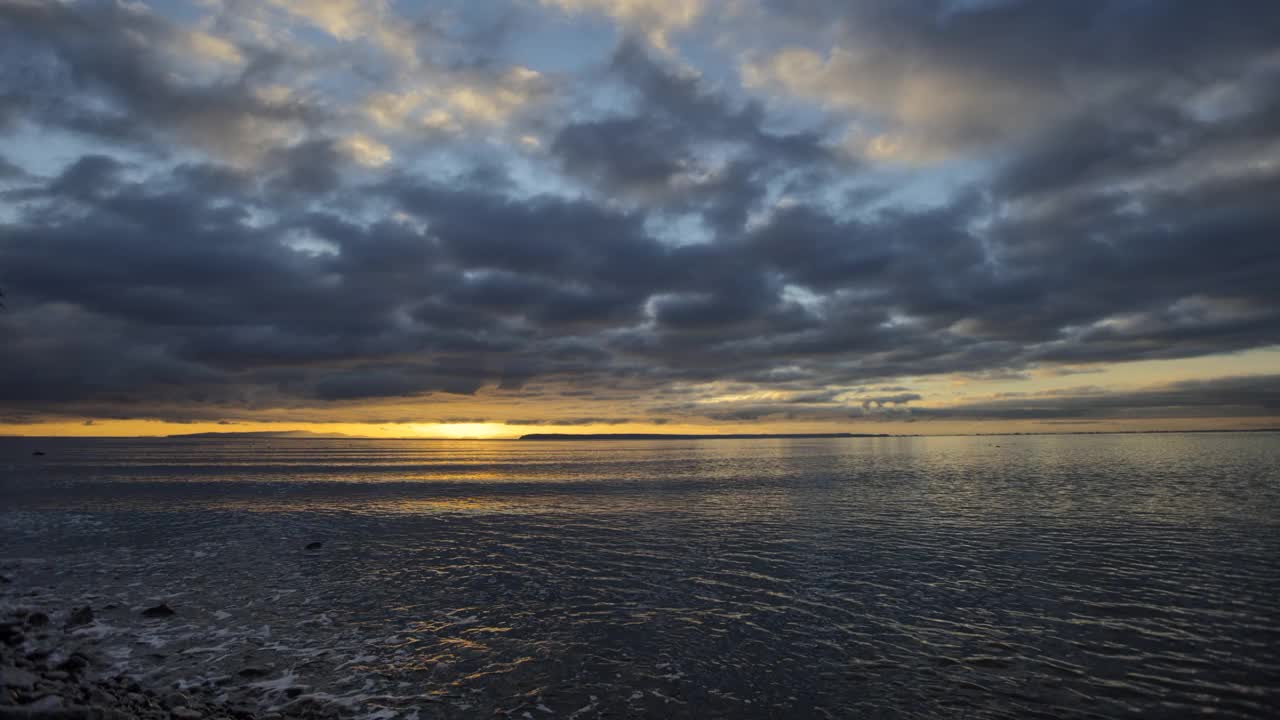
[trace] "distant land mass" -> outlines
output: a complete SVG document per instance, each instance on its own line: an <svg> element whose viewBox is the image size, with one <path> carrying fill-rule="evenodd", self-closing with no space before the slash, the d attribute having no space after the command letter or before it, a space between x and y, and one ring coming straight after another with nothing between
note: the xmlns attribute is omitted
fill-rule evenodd
<svg viewBox="0 0 1280 720"><path fill-rule="evenodd" d="M519 440L691 440L714 439L793 439L816 438L847 438L892 437L888 434L822 433L758 434L683 434L635 433L572 434L564 433L535 433L521 436Z"/></svg>
<svg viewBox="0 0 1280 720"><path fill-rule="evenodd" d="M237 432L208 432L185 434L177 434L165 436L170 439L359 439L359 437L340 433L321 433L299 430L291 431L259 431Z"/></svg>

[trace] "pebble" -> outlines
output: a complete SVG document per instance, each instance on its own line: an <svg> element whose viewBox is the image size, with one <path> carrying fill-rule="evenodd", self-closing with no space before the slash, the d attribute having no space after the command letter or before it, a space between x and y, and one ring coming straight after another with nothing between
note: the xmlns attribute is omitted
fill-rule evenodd
<svg viewBox="0 0 1280 720"><path fill-rule="evenodd" d="M248 720L319 719L325 708L309 706L272 711L263 716L244 698L234 699L223 693L213 693L212 688L174 689L157 692L157 687L146 687L130 676L99 677L88 672L94 661L81 651L72 649L85 639L67 631L94 622L91 607L82 607L72 612L65 626L38 633L27 647L12 647L26 641L20 630L35 625L49 625L48 615L37 611L12 610L0 623L0 673L0 720ZM284 694L297 703L308 701L306 686L295 685L284 689ZM267 676L271 672L260 666L246 666L241 673L242 677ZM222 676L218 680L229 683L233 676ZM59 661L50 661L51 652Z"/></svg>
<svg viewBox="0 0 1280 720"><path fill-rule="evenodd" d="M94 614L91 606L84 606L73 611L66 622L64 627L68 628L90 624L94 622Z"/></svg>
<svg viewBox="0 0 1280 720"><path fill-rule="evenodd" d="M167 605L168 604L163 602L158 605L142 611L142 616L150 618L159 618L174 616L177 612Z"/></svg>
<svg viewBox="0 0 1280 720"><path fill-rule="evenodd" d="M12 688L27 690L31 689L37 681L38 677L32 673L15 667L0 667L0 685Z"/></svg>
<svg viewBox="0 0 1280 720"><path fill-rule="evenodd" d="M64 707L64 702L61 697L54 695L47 695L26 706L32 710L41 711L47 711L60 709Z"/></svg>

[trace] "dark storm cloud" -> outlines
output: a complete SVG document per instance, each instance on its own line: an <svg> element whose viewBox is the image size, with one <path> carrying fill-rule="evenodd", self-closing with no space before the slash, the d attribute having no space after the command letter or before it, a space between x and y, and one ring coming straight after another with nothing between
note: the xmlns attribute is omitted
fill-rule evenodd
<svg viewBox="0 0 1280 720"><path fill-rule="evenodd" d="M951 72L958 96L999 99L1030 88L1014 125L981 103L906 111L873 94L855 114L889 118L957 153L996 147L971 161L983 170L961 190L901 201L845 187L872 170L846 153L836 130L782 131L770 105L726 91L636 42L623 42L598 75L623 88L627 102L539 121L548 131L546 171L564 173L535 194L517 180L519 162L457 153L448 172L415 162L412 133L382 171L357 164L343 144L355 114L303 100L266 101L256 90L290 63L273 50L244 46L243 65L220 81L170 71L166 48L185 42L184 30L158 16L117 4L11 4L0 7L0 30L26 70L0 74L0 134L28 123L93 137L96 150L41 173L0 158L0 279L8 308L0 317L0 397L12 417L59 413L113 417L219 418L266 408L300 409L493 388L509 394L545 378L556 396L622 403L677 419L847 419L851 417L1021 418L1274 412L1274 390L1258 379L1231 379L1141 393L1005 399L980 405L934 408L904 378L951 373L987 380L1025 378L1029 369L1203 355L1280 344L1279 166L1280 72L1273 58L1279 12L1274 4L1022 3L918 2L795 7L823 19L836 41L877 35L877 46L911 48L910 61ZM684 384L705 381L763 385L786 394L777 402L704 407L680 395ZM894 87L914 82L890 53L864 70ZM706 232L674 242L669 231L683 220ZM605 414L542 424L627 422Z"/></svg>
<svg viewBox="0 0 1280 720"><path fill-rule="evenodd" d="M563 158L568 171L603 183L617 191L642 194L661 194L668 191L670 185L679 174L687 169L686 160L692 152L681 133L673 127L656 123L648 118L627 116L565 126L556 139L551 150Z"/></svg>
<svg viewBox="0 0 1280 720"><path fill-rule="evenodd" d="M173 60L165 52L186 52L192 45L185 30L139 6L105 2L89 2L74 4L17 2L0 6L0 36L4 42L8 68L4 73L3 112L44 126L61 127L86 134L105 142L158 151L164 148L162 136L175 135L183 141L227 152L264 150L273 130L314 124L320 111L295 101L267 102L253 92L256 83L269 80L282 60L266 51L251 51L234 82L182 82L172 70Z"/></svg>
<svg viewBox="0 0 1280 720"><path fill-rule="evenodd" d="M880 34L888 43L906 39L931 58L996 68L1003 72L1040 76L1058 73L1067 65L1110 68L1116 72L1165 72L1227 65L1271 44L1280 23L1280 9L1266 0L1228 0L1218 3L1153 3L1124 0L1082 0L1070 3L1043 3L1032 0L1004 0L996 2L970 2L954 0L909 0L898 3L813 3L812 8L830 8L851 32L855 23L865 24L865 32Z"/></svg>
<svg viewBox="0 0 1280 720"><path fill-rule="evenodd" d="M429 294L434 242L404 227L385 223L355 226L316 215L301 216L294 223L255 228L245 210L250 201L208 195L166 178L151 178L153 185L121 179L119 162L92 156L75 163L41 189L48 203L31 209L31 222L6 226L0 261L17 304L3 322L18 342L5 345L6 398L26 402L121 401L199 402L259 407L322 400L399 396L438 391L469 394L500 371L505 361L485 355L511 349L514 341L462 326L457 318L441 317L432 325L405 321L396 314ZM333 254L295 244L306 237L332 241L341 251ZM425 360L396 364L387 360L409 353L430 354ZM217 168L195 173L189 166L178 173L185 177L216 177Z"/></svg>
<svg viewBox="0 0 1280 720"><path fill-rule="evenodd" d="M854 164L835 150L827 138L812 132L777 133L766 129L763 109L755 102L738 102L706 86L699 78L663 64L636 42L624 40L612 58L609 71L634 96L633 114L578 121L561 128L550 150L562 160L566 172L614 194L641 198L659 210L697 212L710 228L728 234L739 233L748 212L763 199L769 183L785 183L798 187L810 187L832 177L833 172L850 170Z"/></svg>
<svg viewBox="0 0 1280 720"><path fill-rule="evenodd" d="M342 170L347 163L340 154L333 139L318 139L303 142L273 151L268 163L272 170L267 189L277 193L323 194L334 190L341 184Z"/></svg>

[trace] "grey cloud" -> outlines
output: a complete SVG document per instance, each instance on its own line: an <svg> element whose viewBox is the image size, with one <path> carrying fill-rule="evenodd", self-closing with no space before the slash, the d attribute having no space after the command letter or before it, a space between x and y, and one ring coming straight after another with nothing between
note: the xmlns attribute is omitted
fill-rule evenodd
<svg viewBox="0 0 1280 720"><path fill-rule="evenodd" d="M766 118L759 104L734 100L699 79L657 60L638 43L624 40L615 53L608 69L635 97L631 114L575 121L560 129L551 148L569 173L586 181L591 188L602 188L622 197L630 196L670 212L696 212L710 229L728 235L739 231L749 212L763 200L771 183L810 188L853 166L828 139L817 133L766 130Z"/></svg>
<svg viewBox="0 0 1280 720"><path fill-rule="evenodd" d="M28 175L24 169L11 162L2 156L0 156L0 181L15 179L22 179Z"/></svg>
<svg viewBox="0 0 1280 720"><path fill-rule="evenodd" d="M272 104L255 96L252 84L269 76L269 67L279 63L266 51L252 51L240 75L234 81L184 82L165 70L169 63L161 54L162 49L186 46L181 28L139 6L90 1L76 5L11 3L0 8L0 31L6 39L9 55L21 58L27 74L6 78L8 103L34 122L86 133L108 142L128 142L131 146L155 149L173 133L178 139L229 154L266 148L273 130L314 125L320 111L295 101Z"/></svg>
<svg viewBox="0 0 1280 720"><path fill-rule="evenodd" d="M900 393L895 395L866 397L861 399L863 408L869 408L873 405L880 407L887 405L904 405L914 401L922 400L922 396L917 393Z"/></svg>
<svg viewBox="0 0 1280 720"><path fill-rule="evenodd" d="M914 416L924 418L982 420L987 419L1159 418L1236 417L1273 417L1280 408L1280 375L1255 375L1178 382L1159 388L1125 392L1086 392L1071 395L1060 393L961 405L944 408L915 407L912 411Z"/></svg>
<svg viewBox="0 0 1280 720"><path fill-rule="evenodd" d="M1280 374L1224 377L1172 383L1164 386L1137 390L1117 391L1089 387L1071 388L1039 393L1005 393L993 399L946 406L933 406L921 395L913 393L889 397L852 398L847 405L817 405L797 407L786 402L769 403L765 402L720 403L709 405L688 404L664 408L665 413L679 413L682 417L736 422L760 420L765 418L817 421L877 420L889 422L941 420L962 421L1023 420L1086 421L1108 419L1242 418L1275 416L1280 408Z"/></svg>
<svg viewBox="0 0 1280 720"><path fill-rule="evenodd" d="M678 129L643 117L628 117L586 122L566 126L555 139L551 150L562 157L568 171L605 184L616 191L646 195L666 193L676 176L689 167L686 160L692 152L686 143L686 139Z"/></svg>

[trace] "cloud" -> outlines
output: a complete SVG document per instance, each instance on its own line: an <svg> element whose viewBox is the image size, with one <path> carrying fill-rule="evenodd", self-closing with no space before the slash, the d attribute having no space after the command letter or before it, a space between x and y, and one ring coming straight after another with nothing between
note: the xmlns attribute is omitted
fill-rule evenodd
<svg viewBox="0 0 1280 720"><path fill-rule="evenodd" d="M98 3L66 4L16 3L0 7L0 25L9 53L25 68L25 74L8 78L4 101L33 123L80 133L105 142L124 142L158 151L169 137L242 161L260 155L267 147L297 133L324 112L300 100L264 99L253 91L260 77L269 76L271 60L265 53L239 48L224 39L185 29L137 4ZM222 61L212 76L192 75L176 71L175 64L192 55Z"/></svg>
<svg viewBox="0 0 1280 720"><path fill-rule="evenodd" d="M381 167L391 161L392 154L388 146L372 138L362 134L354 134L344 139L340 146L353 160L362 165L370 167Z"/></svg>
<svg viewBox="0 0 1280 720"><path fill-rule="evenodd" d="M1108 109L1150 94L1176 95L1185 91L1192 71L1205 86L1229 79L1246 64L1264 58L1268 34L1280 27L1280 15L1273 4L1243 0L1219 8L1193 3L1164 8L1110 0L1089 0L1051 5L1023 0L995 3L957 3L946 0L925 0L890 4L872 2L816 3L789 9L794 22L811 23L810 37L825 38L829 47L792 46L746 58L740 69L746 86L779 91L849 115L855 129L848 141L865 156L923 162L1006 142L1080 111L1105 118Z"/></svg>
<svg viewBox="0 0 1280 720"><path fill-rule="evenodd" d="M1072 419L1250 417L1274 417L1280 409L1280 375L1255 375L1181 381L1157 387L1123 392L1109 392L1101 390L1047 393L1031 397L965 403L948 407L916 407L911 410L914 416L935 419L1000 420L1051 419Z"/></svg>
<svg viewBox="0 0 1280 720"><path fill-rule="evenodd" d="M194 21L158 5L9 3L0 8L8 64L0 77L0 134L15 141L0 162L0 278L8 308L0 317L0 397L13 416L249 419L252 415L414 419L413 403L441 401L458 417L527 418L539 399L558 398L553 418L845 421L884 418L1154 417L1176 412L1245 416L1274 409L1242 395L1257 379L1148 390L939 401L925 390L929 378L1018 383L1139 360L1199 358L1280 345L1276 194L1280 187L1280 67L1272 46L1279 15L1272 4L1237 3L1211 11L1190 3L1160 10L1144 3L810 3L779 19L771 2L752 12L776 20L769 38L733 22L712 31L704 5L575 2L519 9L534 38L564 37L563 11L609 15L627 29L614 44L540 55L501 24L430 10L404 18L392 4L283 1L269 5L222 4Z"/></svg>
<svg viewBox="0 0 1280 720"><path fill-rule="evenodd" d="M1280 408L1280 375L1230 376L1184 381L1120 391L1097 387L1066 388L1034 393L1006 393L949 404L940 404L914 392L890 396L862 396L856 393L840 393L840 399L831 398L815 403L794 403L795 398L773 400L750 398L668 406L662 410L694 418L739 422L778 419L801 421L849 422L855 420L895 422L906 421L1084 421L1274 417Z"/></svg>
<svg viewBox="0 0 1280 720"><path fill-rule="evenodd" d="M403 90L374 92L364 102L363 111L379 128L409 133L429 130L462 133L472 129L503 128L513 123L517 116L546 102L553 93L553 86L541 73L517 64L499 71L442 72L438 69L412 82Z"/></svg>
<svg viewBox="0 0 1280 720"><path fill-rule="evenodd" d="M584 182L585 187L602 192L601 199L626 199L671 213L696 214L710 233L740 233L748 218L774 190L784 187L800 192L819 185L852 168L835 147L818 134L801 131L780 131L768 128L760 106L728 96L677 65L658 59L637 43L622 41L610 60L608 77L628 93L634 111L569 122L558 131L549 149L568 175Z"/></svg>
<svg viewBox="0 0 1280 720"><path fill-rule="evenodd" d="M632 423L632 418L606 418L584 417L582 418L532 419L517 419L507 420L504 424L512 426L553 426L557 427L595 425L616 425Z"/></svg>
<svg viewBox="0 0 1280 720"><path fill-rule="evenodd" d="M785 48L762 60L745 64L741 70L747 87L775 89L855 116L869 126L884 123L884 130L859 130L844 140L854 153L875 159L919 163L943 159L954 149L962 149L1024 131L1042 116L1055 113L1066 100L1027 79L990 75L978 69L942 63L922 62L897 48L872 46L859 40L851 46L838 45L825 56L806 48Z"/></svg>
<svg viewBox="0 0 1280 720"><path fill-rule="evenodd" d="M541 0L544 5L553 6L570 13L595 12L606 14L631 31L640 34L656 47L665 50L669 49L670 33L691 27L706 10L707 0Z"/></svg>
<svg viewBox="0 0 1280 720"><path fill-rule="evenodd" d="M271 4L338 39L349 42L363 40L370 41L411 69L418 64L417 41L411 23L392 17L387 0L268 0Z"/></svg>

